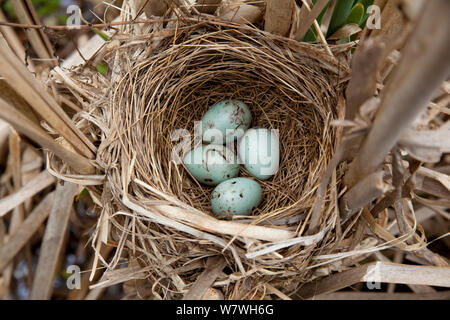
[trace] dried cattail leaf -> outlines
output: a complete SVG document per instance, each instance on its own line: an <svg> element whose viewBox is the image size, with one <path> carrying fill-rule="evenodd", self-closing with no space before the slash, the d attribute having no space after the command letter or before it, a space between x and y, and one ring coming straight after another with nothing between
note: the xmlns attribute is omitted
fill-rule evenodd
<svg viewBox="0 0 450 320"><path fill-rule="evenodd" d="M406 129L400 138L398 144L414 158L423 162L436 163L440 161L444 153L450 153L450 141L449 137L450 133L450 122L438 130L422 130Z"/></svg>
<svg viewBox="0 0 450 320"><path fill-rule="evenodd" d="M284 36L288 36L289 32L291 28L292 17L294 13L296 4L294 0L268 0L267 3L265 15L265 23L264 27L265 31L275 34Z"/></svg>
<svg viewBox="0 0 450 320"><path fill-rule="evenodd" d="M362 31L360 27L356 24L347 24L338 30L327 39L330 40L336 40L349 38L349 37Z"/></svg>
<svg viewBox="0 0 450 320"><path fill-rule="evenodd" d="M196 0L196 2L194 6L199 12L209 14L214 14L222 2L222 0Z"/></svg>
<svg viewBox="0 0 450 320"><path fill-rule="evenodd" d="M253 24L258 22L262 17L263 12L262 8L257 6L245 4L239 5L232 5L228 7L223 8L219 16L221 20L228 21L236 23L245 24Z"/></svg>
<svg viewBox="0 0 450 320"><path fill-rule="evenodd" d="M167 12L169 8L169 1L171 0L148 0L148 1L145 7L144 6L144 11L147 17L157 16L161 17L165 15Z"/></svg>

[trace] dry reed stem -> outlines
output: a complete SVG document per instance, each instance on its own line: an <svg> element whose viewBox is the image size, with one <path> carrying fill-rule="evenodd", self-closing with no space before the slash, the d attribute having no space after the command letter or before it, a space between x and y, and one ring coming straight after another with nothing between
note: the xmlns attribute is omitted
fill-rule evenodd
<svg viewBox="0 0 450 320"><path fill-rule="evenodd" d="M358 183L343 196L340 201L340 207L341 219L344 221L362 208L392 189L393 187L383 181L384 171L379 171L369 175Z"/></svg>
<svg viewBox="0 0 450 320"><path fill-rule="evenodd" d="M147 17L156 16L164 16L168 10L170 1L168 0L144 0L144 12L146 13Z"/></svg>
<svg viewBox="0 0 450 320"><path fill-rule="evenodd" d="M57 200L54 204L50 213L45 232L41 245L39 258L32 287L30 293L30 299L34 300L39 299L50 299L53 288L54 273L58 264L60 254L63 249L64 236L67 230L71 210L75 193L78 190L77 185L66 182L63 187L61 184L56 187L55 197Z"/></svg>
<svg viewBox="0 0 450 320"><path fill-rule="evenodd" d="M33 235L41 226L50 212L54 202L54 192L51 192L32 210L21 226L8 240L0 249L0 271L2 271L5 267L27 243Z"/></svg>
<svg viewBox="0 0 450 320"><path fill-rule="evenodd" d="M403 130L410 126L412 122L426 106L431 97L434 90L439 87L449 74L450 70L450 64L442 65L442 61L450 61L450 44L447 40L448 36L446 32L450 27L448 16L450 12L450 2L443 0L428 2L403 52L403 58L396 69L383 93L381 104L372 128L364 142L359 153L350 166L349 171L346 175L346 184L352 186L376 169L387 154L397 142Z"/></svg>
<svg viewBox="0 0 450 320"><path fill-rule="evenodd" d="M450 290L445 291L422 293L409 293L399 292L395 293L379 292L353 292L349 291L343 292L338 292L315 296L312 300L388 300L392 301L405 300L411 300L415 301L420 300L450 300Z"/></svg>
<svg viewBox="0 0 450 320"><path fill-rule="evenodd" d="M5 165L6 163L8 151L8 141L9 135L11 128L9 124L1 119L0 120L0 165Z"/></svg>
<svg viewBox="0 0 450 320"><path fill-rule="evenodd" d="M55 57L54 58L53 48L46 34L41 30L32 29L28 29L24 32L26 32L28 39L36 53L44 62L50 66L54 66L57 65L57 61ZM30 0L16 0L11 2L13 7L19 21L24 24L40 24L39 18Z"/></svg>
<svg viewBox="0 0 450 320"><path fill-rule="evenodd" d="M12 180L15 193L20 189L22 185L21 162L21 151L20 144L21 140L17 132L13 129L11 129L9 137L9 164L12 168ZM25 215L25 210L23 203L15 207L13 211L8 232L8 237L16 232L20 227L24 219ZM14 268L14 264L13 262L7 266L3 272L3 277L5 285L8 287L10 286L10 282L13 274Z"/></svg>
<svg viewBox="0 0 450 320"><path fill-rule="evenodd" d="M226 264L226 262L223 257L211 257L207 259L205 270L201 273L197 279L188 292L184 295L183 300L200 300L204 296L207 291L213 284L222 271Z"/></svg>
<svg viewBox="0 0 450 320"><path fill-rule="evenodd" d="M260 21L263 15L263 8L257 6L245 4L235 4L237 5L227 7L222 9L221 13L219 14L219 18L224 21L228 21L241 24L254 24Z"/></svg>
<svg viewBox="0 0 450 320"><path fill-rule="evenodd" d="M314 20L313 25L317 33L321 43L323 44L326 50L330 56L334 58L334 56L327 42L324 34L321 29L317 20ZM305 5L306 8L308 6L307 3L302 0L302 1Z"/></svg>
<svg viewBox="0 0 450 320"><path fill-rule="evenodd" d="M55 182L55 178L46 171L42 171L41 173L28 183L18 190L10 195L0 199L0 218L6 214L11 210L15 208L22 203L39 192L51 185Z"/></svg>
<svg viewBox="0 0 450 320"><path fill-rule="evenodd" d="M204 13L210 14L214 14L220 5L222 1L223 0L196 0L196 2L194 6L199 12Z"/></svg>
<svg viewBox="0 0 450 320"><path fill-rule="evenodd" d="M34 111L22 96L14 91L9 84L4 80L0 80L0 98L16 109L16 110L25 116L31 121L35 124L39 126L41 121L40 116L34 112Z"/></svg>
<svg viewBox="0 0 450 320"><path fill-rule="evenodd" d="M384 43L378 39L369 38L360 45L356 50L352 58L351 67L351 78L346 90L346 102L347 102L345 119L349 120L353 120L358 113L360 108L368 99L372 98L376 91L377 79L376 75L381 66L382 62L384 61L387 49Z"/></svg>
<svg viewBox="0 0 450 320"><path fill-rule="evenodd" d="M396 251L394 254L393 260L392 261L385 256L380 252L376 252L374 255L379 261L391 263L392 262L396 264L401 264L404 258L404 252L400 251ZM423 285L407 284L407 285L413 292L418 293L426 293L435 292L437 291L430 286ZM390 283L389 283L387 287L387 291L388 293L392 293L394 292L396 287L396 283L392 282Z"/></svg>
<svg viewBox="0 0 450 320"><path fill-rule="evenodd" d="M329 1L330 0L320 0L314 4L311 10L305 1L303 3L304 5L301 10L299 20L297 23L299 24L298 28L294 34L294 39L298 41L302 41L309 29L316 19L320 14Z"/></svg>
<svg viewBox="0 0 450 320"><path fill-rule="evenodd" d="M24 47L17 34L12 28L8 27L0 27L0 32L4 37L9 46L19 58L23 62L27 61L28 65L28 69L32 72L36 71L35 70L34 63L31 59L27 59L27 55ZM4 12L0 10L0 22L7 22Z"/></svg>
<svg viewBox="0 0 450 320"><path fill-rule="evenodd" d="M81 276L80 283L80 288L71 290L67 297L67 300L80 300L85 298L89 292L89 283L90 285L89 276L90 276L89 272L83 272ZM104 246L103 248L102 246L102 250L100 253L103 257L107 258L114 248L113 246ZM92 267L93 263L94 255L91 255L91 256L87 265ZM99 279L94 279L94 281L98 280Z"/></svg>
<svg viewBox="0 0 450 320"><path fill-rule="evenodd" d="M327 293L335 291L360 282L382 282L404 284L427 285L450 287L450 268L444 268L425 266L418 266L398 264L383 262L373 262L360 267L355 268L339 273L334 274L325 278L305 284L295 295L302 299L307 299Z"/></svg>
<svg viewBox="0 0 450 320"><path fill-rule="evenodd" d="M405 28L407 24L408 20L404 14L402 8L402 4L405 0L391 0L386 2L382 9L381 13L382 29L375 29L371 30L371 37L384 36L392 35L401 33ZM396 49L402 46L402 42L399 42ZM418 0L415 2L425 2L427 1Z"/></svg>
<svg viewBox="0 0 450 320"><path fill-rule="evenodd" d="M72 167L75 171L80 173L89 174L94 172L93 164L86 158L71 150L57 142L46 132L27 117L0 98L0 117L9 122L17 131L38 143L43 147L50 150Z"/></svg>
<svg viewBox="0 0 450 320"><path fill-rule="evenodd" d="M3 59L0 59L0 74L8 80L8 84L27 101L32 108L44 118L64 137L79 151L86 157L93 157L93 153L97 149L93 145L73 124L68 116L45 89L41 83L36 79L32 75L4 43L0 41L0 55Z"/></svg>
<svg viewBox="0 0 450 320"><path fill-rule="evenodd" d="M360 33L362 31L360 27L356 24L354 23L350 23L352 24L347 24L342 27L339 29L334 33L327 38L328 40L333 41L338 41L345 38L349 38L353 35Z"/></svg>
<svg viewBox="0 0 450 320"><path fill-rule="evenodd" d="M266 5L264 30L271 33L280 35L287 36L291 27L292 17L294 12L295 6L295 1L291 0L268 0Z"/></svg>

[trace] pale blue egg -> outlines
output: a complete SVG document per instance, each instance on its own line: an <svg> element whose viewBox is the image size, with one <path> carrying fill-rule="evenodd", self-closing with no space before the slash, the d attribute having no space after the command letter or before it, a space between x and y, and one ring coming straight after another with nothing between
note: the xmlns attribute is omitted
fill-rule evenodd
<svg viewBox="0 0 450 320"><path fill-rule="evenodd" d="M280 157L279 144L277 132L263 128L250 128L238 142L238 155L241 161L249 173L258 179L265 180L274 175L279 170L279 161Z"/></svg>
<svg viewBox="0 0 450 320"><path fill-rule="evenodd" d="M183 162L187 169L195 179L204 184L214 186L228 179L238 177L240 166L237 160L237 157L234 152L222 145L209 144L197 147L184 155Z"/></svg>
<svg viewBox="0 0 450 320"><path fill-rule="evenodd" d="M211 206L213 213L220 216L237 215L250 215L255 208L260 204L262 197L262 189L260 185L257 181L247 178L239 177L237 178L230 179L221 183L213 190L211 198Z"/></svg>
<svg viewBox="0 0 450 320"><path fill-rule="evenodd" d="M223 100L213 105L204 115L201 121L202 125L202 138L204 142L210 143L221 144L238 139L243 136L245 131L249 128L252 119L250 110L244 102L237 100Z"/></svg>

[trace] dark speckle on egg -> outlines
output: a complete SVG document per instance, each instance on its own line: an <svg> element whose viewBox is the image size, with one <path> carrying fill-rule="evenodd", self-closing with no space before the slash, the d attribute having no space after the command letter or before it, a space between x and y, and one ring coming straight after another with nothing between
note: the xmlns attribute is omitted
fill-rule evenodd
<svg viewBox="0 0 450 320"><path fill-rule="evenodd" d="M247 130L251 122L251 113L250 111L244 102L237 100L223 100L214 104L205 114L202 119L202 125L204 130L203 135L203 140L206 142L212 142L213 138L206 131L210 129L216 129L221 131L222 137L228 140L231 138L234 139L238 139L243 135L243 131ZM243 130L236 130L241 129Z"/></svg>
<svg viewBox="0 0 450 320"><path fill-rule="evenodd" d="M245 215L250 214L261 201L262 193L261 187L257 181L247 178L234 178L234 179L225 181L220 184L214 189L212 198L211 199L211 206L214 213L218 214L226 208L231 214ZM221 195L220 199L214 196L214 193L220 193Z"/></svg>

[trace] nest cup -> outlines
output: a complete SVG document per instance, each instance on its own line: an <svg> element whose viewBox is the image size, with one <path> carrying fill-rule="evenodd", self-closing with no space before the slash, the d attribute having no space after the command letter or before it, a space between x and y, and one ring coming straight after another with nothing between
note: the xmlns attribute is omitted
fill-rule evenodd
<svg viewBox="0 0 450 320"><path fill-rule="evenodd" d="M140 52L137 59L124 61L115 82L105 85L105 97L87 108L91 118L100 118L88 124L101 141L96 161L106 175L105 183L97 189L101 195L103 212L112 226L109 236L119 244L117 256L126 247L146 271L149 279L165 279L152 287L162 297L180 298L205 268L197 262L206 257L222 255L226 261L225 272L215 282L227 298L257 298L263 296L261 283L268 283L286 293L294 292L300 282L312 279L314 266L313 256L324 252L333 239L332 221L336 220L335 199L335 184L327 189L317 232L312 237L307 233L319 183L332 156L339 134L329 123L338 117L338 101L343 89L340 80L344 75L341 67L321 48L275 36L253 28L212 22L189 23L179 21L172 31L145 46L133 43L110 54L111 60ZM194 148L194 125L213 104L224 99L239 99L249 106L253 117L251 126L279 130L280 164L278 172L270 179L260 182L263 189L263 201L252 215L228 221L214 217L210 207L210 198L213 188L200 184L192 178L182 164L177 164L172 154L185 143ZM250 176L242 166L240 176Z"/></svg>

